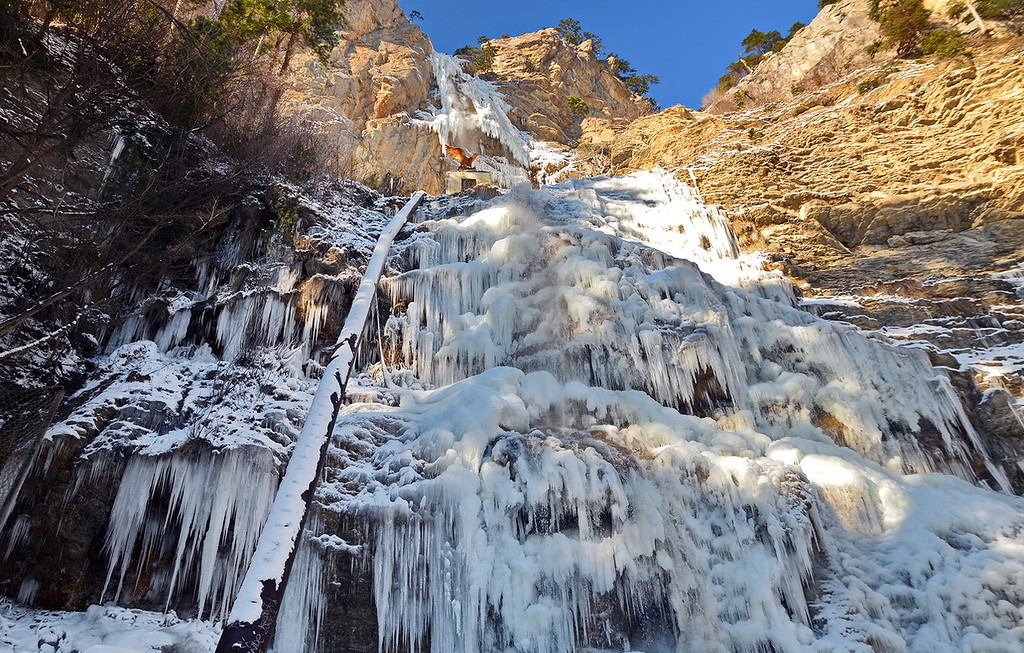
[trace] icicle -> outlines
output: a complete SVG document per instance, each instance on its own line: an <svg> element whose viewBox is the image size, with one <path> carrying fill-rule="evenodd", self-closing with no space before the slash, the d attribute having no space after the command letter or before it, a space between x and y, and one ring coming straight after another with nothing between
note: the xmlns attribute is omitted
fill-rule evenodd
<svg viewBox="0 0 1024 653"><path fill-rule="evenodd" d="M119 599L131 574L147 573L143 566L162 560L169 561L169 576L164 586L152 588L163 593L167 605L171 605L185 591L194 592L198 614L216 617L225 614L250 557L274 496L276 479L272 454L267 450L249 448L232 450L220 454L204 453L197 458L175 455L157 457L137 456L130 460L125 470L111 512L105 547L109 557L107 577L102 599Z"/></svg>
<svg viewBox="0 0 1024 653"><path fill-rule="evenodd" d="M467 147L482 155L476 164L477 168L491 172L498 184L507 188L529 181L532 140L528 134L517 129L508 118L510 107L494 84L462 72L462 64L457 58L441 53L432 53L431 59L438 88L441 106L428 113L422 111L418 116L419 122L437 133L440 144ZM482 136L493 138L503 146L513 159L511 163L497 153L484 152L480 142Z"/></svg>
<svg viewBox="0 0 1024 653"><path fill-rule="evenodd" d="M114 146L111 153L110 158L104 171L103 177L100 186L100 194L106 188L108 181L115 168L116 164L122 153L127 143L126 137L120 133L115 133L114 138Z"/></svg>

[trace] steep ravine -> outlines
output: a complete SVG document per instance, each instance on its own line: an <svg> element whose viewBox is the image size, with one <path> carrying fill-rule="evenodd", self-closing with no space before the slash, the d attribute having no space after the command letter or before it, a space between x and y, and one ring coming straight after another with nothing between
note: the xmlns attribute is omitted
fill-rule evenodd
<svg viewBox="0 0 1024 653"><path fill-rule="evenodd" d="M678 107L634 120L647 110L586 52L545 31L496 41L494 69L484 76L433 48L393 0L353 0L343 39L326 71L300 56L285 100L322 129L340 173L366 182L270 180L212 229L192 259L134 287L118 317L84 353L81 377L60 410L0 541L0 644L20 653L198 652L212 650L376 235L413 185L435 191L447 167L438 147L454 138L479 149L504 190L430 197L395 243L364 339L286 599L276 652L522 653L715 651L725 653L1016 651L1024 624L1024 445L1014 406L1024 394L1021 296L1024 157L1020 137L1024 67L1019 40L997 41L967 60L878 63L819 90L741 113L713 115ZM568 178L604 163L569 160L565 142L606 137L612 175L516 189L551 151ZM586 121L562 110L566 94L586 99L595 114Z"/></svg>

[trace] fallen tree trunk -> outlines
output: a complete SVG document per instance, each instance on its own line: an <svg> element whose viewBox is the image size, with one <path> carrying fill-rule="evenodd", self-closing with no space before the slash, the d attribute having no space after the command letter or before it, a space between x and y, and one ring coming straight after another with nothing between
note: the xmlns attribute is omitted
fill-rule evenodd
<svg viewBox="0 0 1024 653"><path fill-rule="evenodd" d="M393 241L425 194L418 191L381 233L337 342L336 349L327 366L294 449L266 523L216 649L216 653L259 653L267 651L272 641L280 605L318 478L323 467L328 444L343 401L347 381L351 373L359 340L363 332L382 272Z"/></svg>

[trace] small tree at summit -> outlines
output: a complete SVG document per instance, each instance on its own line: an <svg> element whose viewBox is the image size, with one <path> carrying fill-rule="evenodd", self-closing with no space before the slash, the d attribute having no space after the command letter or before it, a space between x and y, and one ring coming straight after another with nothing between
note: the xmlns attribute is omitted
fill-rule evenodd
<svg viewBox="0 0 1024 653"><path fill-rule="evenodd" d="M635 74L622 78L628 89L636 95L645 96L649 93L651 86L660 83L660 79L657 75L649 74L639 75Z"/></svg>
<svg viewBox="0 0 1024 653"><path fill-rule="evenodd" d="M797 21L790 28L785 38L778 30L763 32L755 28L740 42L744 49L737 60L728 66L725 73L718 80L717 88L718 92L724 92L736 85L738 81L754 70L767 54L781 51L806 24Z"/></svg>
<svg viewBox="0 0 1024 653"><path fill-rule="evenodd" d="M571 18L565 18L560 20L556 28L559 34L564 40L573 45L578 45L585 40L582 30L581 25L579 21Z"/></svg>
<svg viewBox="0 0 1024 653"><path fill-rule="evenodd" d="M767 33L754 29L740 43L745 47L744 54L762 55L768 52L773 51L776 45L783 41L780 31L774 30Z"/></svg>

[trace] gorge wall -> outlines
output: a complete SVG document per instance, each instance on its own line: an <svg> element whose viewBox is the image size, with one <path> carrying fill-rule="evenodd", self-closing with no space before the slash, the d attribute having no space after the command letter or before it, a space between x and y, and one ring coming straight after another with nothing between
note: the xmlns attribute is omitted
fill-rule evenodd
<svg viewBox="0 0 1024 653"><path fill-rule="evenodd" d="M384 192L409 192L420 188L434 194L444 191L444 173L458 166L443 154L438 136L422 120L440 108L436 70L431 59L434 49L426 35L406 17L396 0L352 0L347 6L340 42L325 68L309 53L296 55L287 78L289 86L283 98L290 113L299 118L306 129L322 136L328 168L341 176L358 180ZM574 115L567 102L568 95L581 98L590 107L594 121L631 120L651 110L650 101L633 96L622 81L597 59L586 43L574 47L562 39L553 28L513 38L500 38L488 42L496 51L491 69L480 72L483 79L495 85L513 109L508 116L527 142L551 142L558 149L580 136L583 117ZM507 146L479 133L449 144L515 161ZM484 111L486 107L466 106L469 115ZM470 73L479 72L466 61L461 66ZM532 163L519 163L530 176Z"/></svg>
<svg viewBox="0 0 1024 653"><path fill-rule="evenodd" d="M93 341L77 385L56 417L0 545L0 591L35 608L80 610L105 601L152 611L177 610L137 629L168 650L210 649L200 642L226 612L376 235L414 186L438 193L446 170L442 142L487 150L488 164L567 180L538 190L523 187L487 202L469 193L430 199L395 245L329 453L279 631L277 651L432 652L1013 650L1023 623L1024 430L1014 410L1024 394L1024 56L1021 41L1007 38L974 46L973 57L948 61L858 59L871 29L852 14L865 3L837 2L745 83L772 100L747 111L717 114L677 107L645 116L651 110L595 59L588 45L571 46L551 31L492 40L496 55L488 71L436 52L393 0L352 0L343 34L327 68L298 53L283 98L292 114L323 135L331 165L354 181L223 183L241 189L237 209L225 212L191 250L165 269L134 280L128 272L123 310ZM121 608L93 608L77 632L53 614L0 604L1 636L17 653L140 645L125 633L147 620ZM839 78L822 87L793 93L788 85L826 72ZM98 138L90 154L96 166L116 166ZM103 185L102 167L83 177L82 186ZM575 115L568 96L581 98L590 116ZM579 180L588 170L615 176Z"/></svg>
<svg viewBox="0 0 1024 653"><path fill-rule="evenodd" d="M973 41L970 55L947 60L900 60L883 57L816 90L792 94L780 87L776 67L794 53L825 47L825 52L841 52L862 33L857 20L849 20L852 31L831 32L837 14L860 5L852 1L830 5L779 54L768 58L745 85L771 100L751 109L717 115L677 107L638 120L619 132L609 156L614 175L656 166L677 170L682 179L695 179L706 199L727 209L745 247L766 252L826 314L928 349L937 363L960 374L980 422L1011 449L1019 449L1021 429L1001 390L1020 396L1022 360L1018 284L1024 224L1024 158L1020 133L1024 66L1021 38L1013 36ZM817 22L826 26L819 44L807 43ZM982 392L969 390L975 381Z"/></svg>

